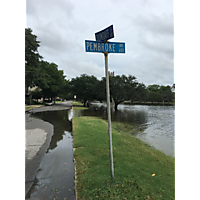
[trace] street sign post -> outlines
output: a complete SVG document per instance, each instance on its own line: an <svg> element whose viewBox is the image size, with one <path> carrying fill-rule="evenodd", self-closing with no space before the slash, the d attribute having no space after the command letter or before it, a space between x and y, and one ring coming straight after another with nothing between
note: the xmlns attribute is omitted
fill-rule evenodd
<svg viewBox="0 0 200 200"><path fill-rule="evenodd" d="M99 32L95 33L96 41L85 40L85 51L87 52L91 52L104 53L105 59L105 67L106 83L107 103L107 108L108 124L109 138L110 158L111 178L114 178L113 156L112 145L112 137L111 122L110 103L110 92L109 83L108 64L108 53L125 53L125 43L115 42L108 42L107 40L112 38L114 37L113 26L114 25L112 25L107 28Z"/></svg>
<svg viewBox="0 0 200 200"><path fill-rule="evenodd" d="M112 142L112 134L111 123L110 102L110 93L109 82L108 65L108 53L104 53L105 59L105 67L106 81L106 85L107 107L108 124L109 137L109 141L110 157L110 162L111 174L111 178L114 178L114 170L113 159Z"/></svg>
<svg viewBox="0 0 200 200"><path fill-rule="evenodd" d="M105 53L103 52L112 53L125 53L125 43L115 42L103 42L95 41L85 40L85 48L86 52L90 52Z"/></svg>
<svg viewBox="0 0 200 200"><path fill-rule="evenodd" d="M95 34L96 41L102 41L100 42L107 41L109 39L114 38L113 25L110 26L105 29L103 29L103 30L96 33Z"/></svg>

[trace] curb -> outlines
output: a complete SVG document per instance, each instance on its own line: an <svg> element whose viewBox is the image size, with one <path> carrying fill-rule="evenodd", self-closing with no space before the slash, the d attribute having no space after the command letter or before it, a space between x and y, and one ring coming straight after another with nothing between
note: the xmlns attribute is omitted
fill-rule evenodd
<svg viewBox="0 0 200 200"><path fill-rule="evenodd" d="M25 110L25 112L28 111L32 110L36 108L44 106L45 105L40 105L42 106L37 106L32 108L26 109ZM26 106L24 107L26 108Z"/></svg>

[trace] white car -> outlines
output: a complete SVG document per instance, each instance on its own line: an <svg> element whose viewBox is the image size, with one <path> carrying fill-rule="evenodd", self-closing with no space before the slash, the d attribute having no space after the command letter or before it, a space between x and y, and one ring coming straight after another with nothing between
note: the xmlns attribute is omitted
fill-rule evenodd
<svg viewBox="0 0 200 200"><path fill-rule="evenodd" d="M46 102L45 105L50 106L54 103L51 102Z"/></svg>

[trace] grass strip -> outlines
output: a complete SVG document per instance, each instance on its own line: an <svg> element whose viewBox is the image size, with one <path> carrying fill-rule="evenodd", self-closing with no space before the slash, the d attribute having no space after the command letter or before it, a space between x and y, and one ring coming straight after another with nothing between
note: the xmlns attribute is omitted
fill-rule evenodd
<svg viewBox="0 0 200 200"><path fill-rule="evenodd" d="M83 106L84 104L82 102L78 101L73 101L72 104L73 106L77 105L75 106Z"/></svg>
<svg viewBox="0 0 200 200"><path fill-rule="evenodd" d="M30 110L34 108L44 106L42 105L28 105L30 106L25 106L25 111L26 111Z"/></svg>
<svg viewBox="0 0 200 200"><path fill-rule="evenodd" d="M159 151L154 149L147 144L125 132L121 131L120 132L113 128L112 127L113 142L114 172L115 178L111 180L110 169L109 146L108 126L106 121L95 117L73 117L73 146L75 149L74 154L76 169L76 181L77 199L124 199L175 199L175 170L174 168L175 162L174 158L170 157Z"/></svg>

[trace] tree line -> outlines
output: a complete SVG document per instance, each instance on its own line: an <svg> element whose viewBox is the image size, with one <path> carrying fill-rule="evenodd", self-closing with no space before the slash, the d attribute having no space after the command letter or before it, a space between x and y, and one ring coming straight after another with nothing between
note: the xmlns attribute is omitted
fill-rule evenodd
<svg viewBox="0 0 200 200"><path fill-rule="evenodd" d="M25 32L25 94L30 96L36 99L40 99L42 96L45 101L45 98L54 99L55 101L55 97L60 95L62 94L64 98L67 90L68 92L68 83L69 81L65 79L66 76L64 75L63 70L58 70L58 66L54 63L50 63L46 61L44 61L42 56L38 53L38 49L40 41L37 40L37 36L33 34L31 29L26 27ZM37 87L34 91L30 91L32 87Z"/></svg>
<svg viewBox="0 0 200 200"><path fill-rule="evenodd" d="M60 98L67 99L73 99L74 95L76 95L78 100L83 102L84 106L86 106L86 102L89 101L97 100L101 102L106 100L106 80L104 76L100 81L94 75L90 76L86 74L83 74L78 77L67 80L62 70L58 70L58 66L54 63L50 63L46 61L42 60L42 56L38 52L39 42L36 35L33 35L32 31L29 27L25 31L25 93L30 95L34 99L39 99L43 96L43 101L47 98L55 101L55 98L59 96ZM161 102L165 101L170 102L174 100L174 94L171 90L171 86L153 85L145 86L145 84L138 82L136 77L131 75L118 75L109 77L110 85L110 100L114 102L115 106L115 110L117 110L119 104L125 101L129 101L134 102L134 101L145 102ZM29 89L36 86L37 86L35 90L31 92Z"/></svg>
<svg viewBox="0 0 200 200"><path fill-rule="evenodd" d="M147 86L146 88L145 84L138 82L135 76L130 75L126 76L127 75L120 75L122 76L117 75L117 76L109 76L110 94L110 101L114 101L115 109L116 111L119 104L125 101L129 101L134 102L134 101L145 102L172 102L175 98L175 94L171 90L171 86L162 86L156 84ZM97 100L101 102L106 100L106 79L104 76L100 81L94 76L90 76L83 74L79 77L73 78L69 83L70 92L73 94L76 94L78 100L82 100L85 107L88 100L89 101Z"/></svg>

